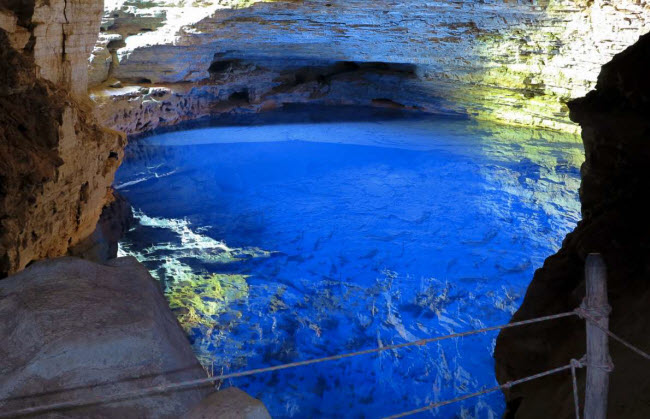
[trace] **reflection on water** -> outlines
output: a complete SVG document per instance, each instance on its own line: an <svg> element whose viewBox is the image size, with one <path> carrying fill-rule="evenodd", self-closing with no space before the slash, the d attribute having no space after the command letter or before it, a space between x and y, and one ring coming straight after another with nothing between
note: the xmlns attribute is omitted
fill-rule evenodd
<svg viewBox="0 0 650 419"><path fill-rule="evenodd" d="M482 124L461 119L394 115L372 118L371 111L350 108L335 116L343 123L322 122L331 110L311 107L228 121L229 125L150 136L132 143L115 184L136 209L139 222L122 243L121 252L137 256L165 286L170 305L187 331L202 363L216 374L324 356L504 323L518 306L535 269L559 247L564 236L579 220L578 186L582 149L574 137ZM228 381L264 401L274 417L328 417L377 418L495 385L492 355L496 333ZM504 409L500 393L436 410L437 417L497 418ZM275 119L273 124L254 125L260 118Z"/></svg>

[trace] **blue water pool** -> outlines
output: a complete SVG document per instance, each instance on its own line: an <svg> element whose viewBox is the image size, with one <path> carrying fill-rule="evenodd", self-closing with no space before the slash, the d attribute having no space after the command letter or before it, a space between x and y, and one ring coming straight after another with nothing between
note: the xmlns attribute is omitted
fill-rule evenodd
<svg viewBox="0 0 650 419"><path fill-rule="evenodd" d="M231 372L314 358L505 323L519 305L533 274L579 220L579 166L583 159L582 147L573 136L479 123L461 118L437 117L360 109L290 108L258 116L227 118L190 130L163 133L132 141L116 180L116 188L130 200L139 221L121 244L120 253L136 255L164 285L170 304L189 336L200 360L210 373ZM275 418L378 418L493 386L495 332L470 337L227 381L222 386L236 386L263 400ZM498 418L504 410L503 397L497 393L420 414L445 418Z"/></svg>

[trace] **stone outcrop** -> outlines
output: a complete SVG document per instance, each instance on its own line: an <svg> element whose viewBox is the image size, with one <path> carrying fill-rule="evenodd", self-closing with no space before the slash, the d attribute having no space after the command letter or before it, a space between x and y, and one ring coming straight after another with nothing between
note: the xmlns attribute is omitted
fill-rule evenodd
<svg viewBox="0 0 650 419"><path fill-rule="evenodd" d="M97 34L103 12L103 0L28 0L24 1L10 0L1 0L0 5L0 28L7 32L12 48L27 54L33 59L38 77L51 81L58 87L67 90L78 99L87 97L88 76L87 65L89 56L97 40Z"/></svg>
<svg viewBox="0 0 650 419"><path fill-rule="evenodd" d="M0 2L0 278L22 269L34 260L65 255L67 250L93 233L103 207L111 198L111 183L122 158L125 139L121 134L100 127L95 120L86 92L87 55L97 35L91 36L99 25L101 2L59 0L23 2Z"/></svg>
<svg viewBox="0 0 650 419"><path fill-rule="evenodd" d="M115 191L113 191L109 201L103 208L97 225L93 233L89 236L69 249L68 254L97 262L106 262L118 256L118 242L128 231L134 222L134 217L130 203L121 195Z"/></svg>
<svg viewBox="0 0 650 419"><path fill-rule="evenodd" d="M460 112L498 121L577 132L577 126L568 120L567 100L586 94L594 85L600 67L650 29L650 4L633 0L612 1L554 0L539 2L477 2L472 0L427 2L412 0L399 2L350 0L247 2L230 1L228 5L206 0L201 9L192 7L184 18L178 7L157 0L144 5L120 0L107 8L103 32L92 56L91 79L100 86L92 92L100 105L100 119L119 129L129 125L129 133L138 125L148 130L161 117L163 126L192 117L195 108L199 117L215 111L198 103L188 106L197 91L204 101L219 100L218 112L225 108L257 111L277 104L310 101L337 104L394 104L434 112ZM158 108L137 92L139 87L167 89L171 98ZM370 63L363 71L348 71L345 77L328 78L333 68ZM235 85L247 91L247 103L226 100ZM402 62L409 68L385 78L385 66L393 70ZM118 79L129 90L104 88ZM112 125L106 115L118 115ZM240 3L241 8L225 7Z"/></svg>
<svg viewBox="0 0 650 419"><path fill-rule="evenodd" d="M253 398L241 390L231 387L212 394L208 396L182 418L185 419L272 419L262 402Z"/></svg>
<svg viewBox="0 0 650 419"><path fill-rule="evenodd" d="M154 386L207 377L193 354L187 338L169 309L157 282L151 277L146 268L132 258L114 259L105 266L75 258L61 258L37 263L25 270L0 282L0 376L0 411L5 413L26 407L114 395ZM111 418L177 418L190 410L214 390L208 386L112 403L51 412L46 417Z"/></svg>
<svg viewBox="0 0 650 419"><path fill-rule="evenodd" d="M650 35L645 35L634 45L618 55L602 68L596 88L585 97L569 103L572 119L581 125L586 157L582 170L581 196L583 219L574 232L567 236L560 251L546 261L543 267L537 271L520 309L513 317L513 321L572 310L579 305L584 295L584 262L588 252L601 252L605 260L608 273L608 290L611 307L610 330L646 351L650 349L650 329L648 301L650 294L648 285L650 241L650 222L642 197L650 187L647 163L650 158L650 77ZM497 378L502 382L522 377L567 363L572 357L579 358L585 353L585 326L583 320L571 319L503 331L499 336L495 353ZM648 397L650 390L645 360L616 342L611 342L610 348L615 368L610 377L608 418L645 418L650 416ZM508 417L526 418L573 417L570 376L561 374L512 388L506 395L509 409ZM579 376L580 393L584 394L584 371Z"/></svg>

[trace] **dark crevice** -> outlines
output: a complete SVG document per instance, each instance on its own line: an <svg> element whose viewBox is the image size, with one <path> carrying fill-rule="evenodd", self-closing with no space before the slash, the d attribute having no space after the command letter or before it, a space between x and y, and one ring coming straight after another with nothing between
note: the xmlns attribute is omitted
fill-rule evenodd
<svg viewBox="0 0 650 419"><path fill-rule="evenodd" d="M35 0L0 0L0 10L7 10L11 12L17 16L19 25L25 27L29 27L31 24L31 19L34 13L35 4Z"/></svg>
<svg viewBox="0 0 650 419"><path fill-rule="evenodd" d="M236 92L232 93L229 97L229 101L235 104L249 104L250 102L250 97L248 89L243 89L243 90Z"/></svg>

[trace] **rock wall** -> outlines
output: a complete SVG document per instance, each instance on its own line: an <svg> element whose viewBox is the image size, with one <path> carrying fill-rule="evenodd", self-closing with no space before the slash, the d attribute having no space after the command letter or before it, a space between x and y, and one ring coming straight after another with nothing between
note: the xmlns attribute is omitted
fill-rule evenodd
<svg viewBox="0 0 650 419"><path fill-rule="evenodd" d="M448 108L439 98L431 97L421 91L412 66L371 63L338 62L334 63L299 63L289 67L278 67L268 62L266 67L246 61L226 61L212 67L209 79L194 83L190 82L161 84L130 85L116 88L99 88L91 91L91 97L97 104L97 117L107 126L131 134L149 131L161 126L174 125L182 121L227 112L257 112L275 108L287 103L312 103L332 105L357 105L399 107L440 113L444 112L455 113L456 109ZM399 103L389 98L408 94L409 100L405 103Z"/></svg>
<svg viewBox="0 0 650 419"><path fill-rule="evenodd" d="M101 38L93 54L90 77L97 86L119 83L141 87L165 87L178 99L165 106L187 118L192 112L175 108L177 103L192 101L191 89L174 87L186 83L211 86L210 95L224 103L222 91L231 91L233 81L248 88L250 100L246 105L232 104L231 108L263 109L269 104L313 100L332 103L379 104L392 103L433 112L461 112L504 122L576 132L578 127L569 121L566 101L585 94L594 86L600 66L650 30L650 4L644 1L570 0L477 2L472 0L423 2L417 0L399 1L329 0L246 2L247 7L230 8L209 0L180 20L178 8L163 1L141 2L133 0L116 2L107 8ZM371 64L376 71L351 72L336 81L342 88L331 91L321 83L306 83L300 73L309 72L328 77L326 69L347 64ZM132 94L101 87L93 92L100 104L136 114L141 103ZM398 64L407 64L410 70L386 79L378 62L394 68ZM197 104L201 115L213 112ZM139 120L133 124L144 126L150 121ZM168 125L170 116L160 115ZM145 105L150 114L158 111ZM346 92L350 85L354 95Z"/></svg>
<svg viewBox="0 0 650 419"><path fill-rule="evenodd" d="M649 278L650 220L642 203L644 194L650 187L647 165L650 155L650 35L645 35L634 45L618 55L602 68L596 88L585 97L569 103L572 119L581 124L586 157L582 170L581 196L583 219L574 232L567 236L560 251L545 262L544 267L537 271L523 302L513 321L572 310L579 305L584 295L584 261L589 252L602 252L608 269L608 290L611 307L610 330L647 352L650 348L650 330L648 300L650 296ZM585 352L585 321L570 319L503 331L499 336L495 352L497 378L503 382L566 364L571 357L580 358ZM650 382L645 367L648 362L616 342L611 342L610 348L615 368L610 378L608 418L645 418L650 416L648 400ZM573 417L570 377L566 373L512 388L507 394L509 417L526 418ZM580 393L584 395L584 371L579 376Z"/></svg>
<svg viewBox="0 0 650 419"><path fill-rule="evenodd" d="M126 139L120 134L100 127L95 120L86 91L87 58L96 38L96 31L100 24L101 1L77 0L23 1L1 0L0 5L0 278L22 269L34 260L65 255L69 248L93 233L104 204L110 200L113 176L122 158Z"/></svg>
<svg viewBox="0 0 650 419"><path fill-rule="evenodd" d="M103 0L27 0L23 1L13 0L1 0L0 5L0 27L7 32L12 47L19 51L23 51L32 58L37 69L37 76L52 82L58 87L68 90L78 99L83 99L87 96L88 76L87 65L89 56L97 40L97 33L103 13Z"/></svg>

